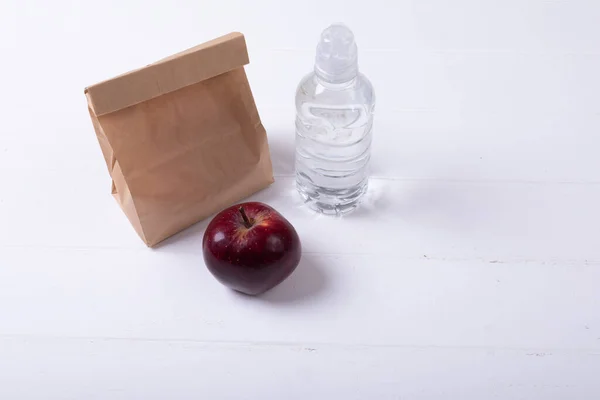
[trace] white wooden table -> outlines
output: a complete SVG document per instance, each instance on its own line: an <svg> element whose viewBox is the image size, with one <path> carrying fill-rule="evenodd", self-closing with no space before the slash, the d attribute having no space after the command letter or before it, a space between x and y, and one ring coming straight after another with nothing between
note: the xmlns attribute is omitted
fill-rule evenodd
<svg viewBox="0 0 600 400"><path fill-rule="evenodd" d="M416 1L172 1L30 1L4 0L0 10L0 399L29 399L596 399L600 396L600 2L594 0ZM277 183L253 197L278 209L296 226L305 247L301 265L289 280L259 299L244 298L220 286L205 269L201 255L202 222L151 251L142 244L109 193L109 180L86 108L83 87L236 29L246 34L251 60L247 72L271 145ZM310 70L319 32L334 21L345 21L355 32L360 49L360 66L376 86L378 100L373 149L373 179L364 207L344 220L316 216L303 207L293 188L294 90L301 76Z"/></svg>

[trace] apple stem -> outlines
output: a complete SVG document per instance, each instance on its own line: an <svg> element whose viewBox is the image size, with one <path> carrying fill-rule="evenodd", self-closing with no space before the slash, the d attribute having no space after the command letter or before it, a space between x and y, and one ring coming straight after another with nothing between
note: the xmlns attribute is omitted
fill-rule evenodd
<svg viewBox="0 0 600 400"><path fill-rule="evenodd" d="M250 220L246 214L244 209L242 208L244 207L239 207L239 211L242 216L244 223L247 229L252 227L252 224Z"/></svg>

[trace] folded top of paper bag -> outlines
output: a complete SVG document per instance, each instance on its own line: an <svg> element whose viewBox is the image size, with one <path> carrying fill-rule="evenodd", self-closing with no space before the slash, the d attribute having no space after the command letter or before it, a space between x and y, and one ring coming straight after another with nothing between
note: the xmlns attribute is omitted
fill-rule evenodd
<svg viewBox="0 0 600 400"><path fill-rule="evenodd" d="M176 54L144 67L85 88L91 108L96 116L107 114L142 102L219 75L249 63L245 40L241 33L234 32Z"/></svg>

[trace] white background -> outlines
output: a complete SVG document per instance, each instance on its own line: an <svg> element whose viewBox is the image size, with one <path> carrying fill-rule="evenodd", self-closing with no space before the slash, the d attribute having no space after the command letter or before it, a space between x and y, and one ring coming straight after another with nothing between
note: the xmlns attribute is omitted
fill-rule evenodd
<svg viewBox="0 0 600 400"><path fill-rule="evenodd" d="M595 0L251 1L0 1L0 392L1 399L508 399L600 399L600 38L600 2ZM179 234L154 251L144 247L110 194L110 181L86 110L84 87L231 31L245 33L252 63L246 69L270 142L277 183L252 198L272 204L296 226L305 249L300 267L287 281L261 298L246 298L222 288L202 265L201 240L206 222ZM377 91L371 186L364 207L344 220L316 216L303 207L293 188L294 91L300 78L311 69L319 31L338 20L353 28L359 45L361 70L370 77Z"/></svg>

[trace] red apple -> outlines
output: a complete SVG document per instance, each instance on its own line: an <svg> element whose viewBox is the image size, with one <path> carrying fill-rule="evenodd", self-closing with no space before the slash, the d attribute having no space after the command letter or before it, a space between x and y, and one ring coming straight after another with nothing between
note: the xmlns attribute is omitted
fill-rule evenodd
<svg viewBox="0 0 600 400"><path fill-rule="evenodd" d="M268 205L258 202L248 202L230 207L217 214L208 225L203 238L203 254L205 263L209 270L221 283L230 288L249 295L257 295L274 287L287 278L296 269L301 257L301 245L297 232L287 219Z"/></svg>

